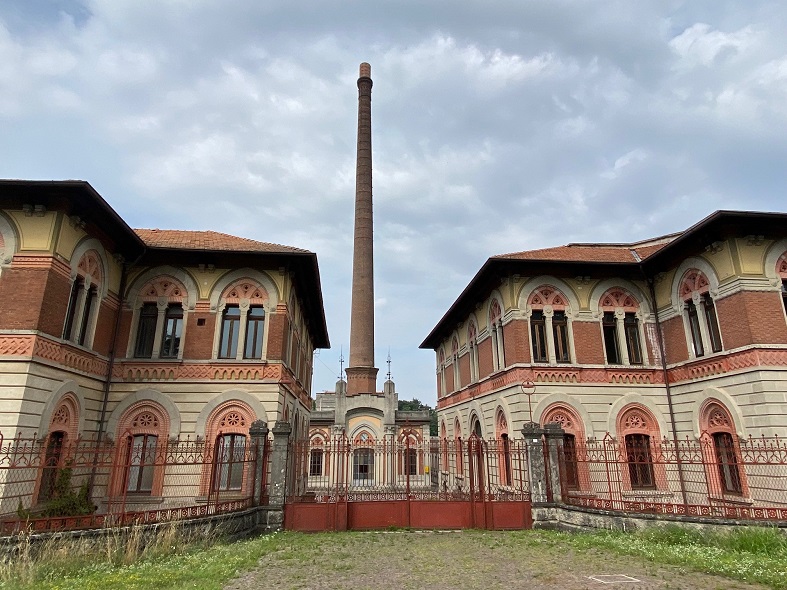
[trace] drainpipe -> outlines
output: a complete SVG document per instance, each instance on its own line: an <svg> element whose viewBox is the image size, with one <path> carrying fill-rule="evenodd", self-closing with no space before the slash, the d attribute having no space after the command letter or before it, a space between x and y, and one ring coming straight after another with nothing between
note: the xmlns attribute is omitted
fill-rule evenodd
<svg viewBox="0 0 787 590"><path fill-rule="evenodd" d="M653 279L647 276L638 255L632 249L632 252L639 262L639 268L642 275L648 286L651 303L655 317L658 347L660 351L661 365L665 387L673 441L675 449L681 493L684 505L688 505L686 487L682 462L678 446L678 441L674 408L671 392L671 388L666 358L666 353L661 325L660 322Z"/></svg>

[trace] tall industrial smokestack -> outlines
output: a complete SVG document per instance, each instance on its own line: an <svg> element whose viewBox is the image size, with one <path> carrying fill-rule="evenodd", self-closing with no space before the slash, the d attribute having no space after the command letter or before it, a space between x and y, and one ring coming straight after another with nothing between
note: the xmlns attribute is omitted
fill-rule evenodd
<svg viewBox="0 0 787 590"><path fill-rule="evenodd" d="M353 395L376 392L376 378L378 369L374 367L374 308L372 166L371 133L371 92L372 88L371 69L369 63L361 63L357 84L359 93L358 114L357 151L354 241L351 316L350 353L349 365L346 370L347 378L347 395Z"/></svg>

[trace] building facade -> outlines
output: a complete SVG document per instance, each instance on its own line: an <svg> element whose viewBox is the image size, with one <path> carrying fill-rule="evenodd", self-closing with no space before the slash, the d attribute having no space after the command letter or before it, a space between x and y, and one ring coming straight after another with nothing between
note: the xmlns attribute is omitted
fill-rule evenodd
<svg viewBox="0 0 787 590"><path fill-rule="evenodd" d="M632 244L578 244L490 257L420 347L436 351L439 431L442 439L465 439L473 433L488 439L516 434L527 423L559 423L565 431L567 445L609 436L632 447L659 440L711 437L719 454L737 437L787 436L787 214L718 211L683 232Z"/></svg>
<svg viewBox="0 0 787 590"><path fill-rule="evenodd" d="M234 446L242 444L253 421L289 421L295 437L305 437L308 430L313 349L329 347L316 255L301 249L254 241L214 232L158 230L132 230L88 183L80 181L49 182L0 181L0 410L0 432L6 440L16 436L46 438L62 446L80 438L125 441L142 452L177 436ZM153 482L139 480L138 497L162 495Z"/></svg>

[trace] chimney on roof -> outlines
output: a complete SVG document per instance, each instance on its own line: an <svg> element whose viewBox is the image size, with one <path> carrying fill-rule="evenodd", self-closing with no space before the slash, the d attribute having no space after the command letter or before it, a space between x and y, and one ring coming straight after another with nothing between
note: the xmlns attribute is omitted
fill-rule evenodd
<svg viewBox="0 0 787 590"><path fill-rule="evenodd" d="M372 181L371 118L371 66L367 63L362 63L359 70L358 87L358 120L353 268L350 347L349 365L346 370L347 380L347 395L353 395L376 392L376 378L378 369L374 367L374 305Z"/></svg>

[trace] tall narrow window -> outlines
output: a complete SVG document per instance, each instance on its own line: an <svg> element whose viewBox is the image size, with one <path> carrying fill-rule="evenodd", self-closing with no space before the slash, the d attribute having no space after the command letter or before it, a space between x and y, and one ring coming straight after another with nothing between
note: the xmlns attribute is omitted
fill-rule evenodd
<svg viewBox="0 0 787 590"><path fill-rule="evenodd" d="M156 328L158 311L157 310L157 305L153 303L147 303L142 306L140 313L134 355L136 358L151 358L153 350Z"/></svg>
<svg viewBox="0 0 787 590"><path fill-rule="evenodd" d="M571 490L575 490L579 489L579 482L576 445L576 438L574 434L567 433L563 435L563 449L564 481L567 488Z"/></svg>
<svg viewBox="0 0 787 590"><path fill-rule="evenodd" d="M313 448L310 453L309 468L309 476L323 476L323 458L324 454L323 449L319 448Z"/></svg>
<svg viewBox="0 0 787 590"><path fill-rule="evenodd" d="M157 440L157 436L148 434L138 434L128 438L128 466L126 482L126 492L140 494L150 494L152 489L155 463L155 452Z"/></svg>
<svg viewBox="0 0 787 590"><path fill-rule="evenodd" d="M710 296L707 293L702 296L702 301L709 335L712 352L718 352L722 350L722 346L720 332L715 307L714 303Z"/></svg>
<svg viewBox="0 0 787 590"><path fill-rule="evenodd" d="M652 455L650 445L650 439L649 435L643 434L629 434L625 436L625 445L629 474L630 481L632 489L655 489L655 481Z"/></svg>
<svg viewBox="0 0 787 590"><path fill-rule="evenodd" d="M570 362L570 358L568 336L567 318L564 311L555 311L552 320L553 328L555 352L556 359L558 363L566 363Z"/></svg>
<svg viewBox="0 0 787 590"><path fill-rule="evenodd" d="M511 454L510 441L507 433L503 433L500 438L500 442L502 446L503 476L503 484L507 486L512 486L512 473Z"/></svg>
<svg viewBox="0 0 787 590"><path fill-rule="evenodd" d="M782 282L781 289L783 304L786 314L787 312L787 280L783 280Z"/></svg>
<svg viewBox="0 0 787 590"><path fill-rule="evenodd" d="M605 349L608 364L622 364L618 343L616 318L614 312L607 311L603 313L602 325Z"/></svg>
<svg viewBox="0 0 787 590"><path fill-rule="evenodd" d="M83 345L85 344L87 334L89 326L89 321L91 316L93 304L96 294L96 287L91 287L86 291L81 323L77 340L78 344Z"/></svg>
<svg viewBox="0 0 787 590"><path fill-rule="evenodd" d="M357 482L364 484L369 482L373 479L374 473L374 451L370 448L363 448L354 450L353 459L353 479Z"/></svg>
<svg viewBox="0 0 787 590"><path fill-rule="evenodd" d="M179 354L183 323L183 310L182 305L178 303L169 305L166 310L160 357L163 358L177 358Z"/></svg>
<svg viewBox="0 0 787 590"><path fill-rule="evenodd" d="M405 475L418 475L418 454L417 449L409 448L405 450Z"/></svg>
<svg viewBox="0 0 787 590"><path fill-rule="evenodd" d="M717 432L712 435L714 447L718 464L719 475L724 491L726 492L738 494L742 493L742 484L733 437L728 432Z"/></svg>
<svg viewBox="0 0 787 590"><path fill-rule="evenodd" d="M691 335L693 349L695 358L704 356L704 348L700 329L698 313L693 301L690 300L686 302L686 307L689 323L689 328Z"/></svg>
<svg viewBox="0 0 787 590"><path fill-rule="evenodd" d="M247 317L246 340L244 354L244 358L253 359L260 359L262 356L262 350L264 327L265 312L263 307L251 307L248 312Z"/></svg>
<svg viewBox="0 0 787 590"><path fill-rule="evenodd" d="M222 323L220 339L219 358L236 358L240 323L240 310L238 306L227 306L222 315Z"/></svg>
<svg viewBox="0 0 787 590"><path fill-rule="evenodd" d="M214 491L236 491L242 488L246 438L244 434L225 434L218 437L216 443L216 468L213 485Z"/></svg>
<svg viewBox="0 0 787 590"><path fill-rule="evenodd" d="M61 463L65 433L61 431L51 432L48 438L42 473L37 500L39 504L52 498L55 488L57 477Z"/></svg>
<svg viewBox="0 0 787 590"><path fill-rule="evenodd" d="M635 313L626 313L624 319L624 329L627 351L630 364L642 364L643 360L639 332L639 323Z"/></svg>
<svg viewBox="0 0 787 590"><path fill-rule="evenodd" d="M547 362L548 360L545 318L543 312L539 310L534 310L530 318L531 326L531 334L533 353L533 358L534 362Z"/></svg>
<svg viewBox="0 0 787 590"><path fill-rule="evenodd" d="M72 284L66 318L62 337L67 340L70 340L72 336L72 331L77 309L77 305L79 293L85 282L80 277L74 279Z"/></svg>

